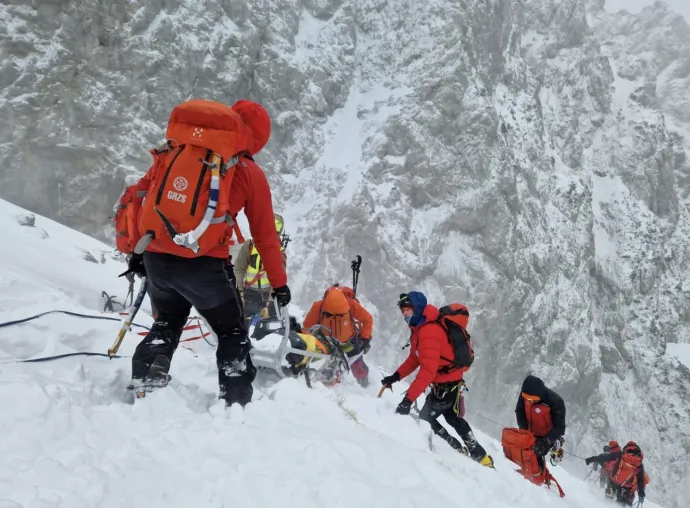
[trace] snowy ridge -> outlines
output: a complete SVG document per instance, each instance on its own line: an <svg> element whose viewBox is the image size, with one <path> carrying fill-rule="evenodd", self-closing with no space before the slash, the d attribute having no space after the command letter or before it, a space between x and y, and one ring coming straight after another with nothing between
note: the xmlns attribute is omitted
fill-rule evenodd
<svg viewBox="0 0 690 508"><path fill-rule="evenodd" d="M560 501L556 492L533 486L511 471L514 467L503 458L498 444L479 432L477 436L496 460L497 471L485 469L434 439L429 450L428 426L392 413L404 388L376 400L376 382L364 392L351 379L332 391L320 385L309 391L301 380L258 383L254 402L242 410L235 406L227 411L217 397L214 349L201 342L179 349L173 362L171 385L132 406L123 402L123 391L129 377L128 360L86 359L72 358L37 364L6 363L15 360L71 351L106 351L117 329L116 323L49 316L24 325L0 328L0 406L11 409L0 414L0 507L5 508L71 507L252 507L281 506L294 508L466 506L468 502L481 506L538 508L543 506L604 507L601 491L556 468L554 472L568 495ZM0 200L0 223L6 240L2 248L0 322L56 307L98 314L101 287L123 292L127 285L114 277L123 266L110 259L98 264L82 259L82 251L107 254L109 247L39 216L32 227L18 225L17 218L27 213ZM131 331L120 352L131 354L139 338ZM141 322L151 323L144 311ZM25 255L11 257L16 250Z"/></svg>

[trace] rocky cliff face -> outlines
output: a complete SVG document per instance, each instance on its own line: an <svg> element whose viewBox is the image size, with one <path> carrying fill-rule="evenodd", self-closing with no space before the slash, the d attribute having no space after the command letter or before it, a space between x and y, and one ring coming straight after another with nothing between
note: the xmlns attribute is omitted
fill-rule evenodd
<svg viewBox="0 0 690 508"><path fill-rule="evenodd" d="M581 456L598 451L604 439L637 440L643 447L652 478L648 496L677 506L690 485L687 455L690 451L690 371L665 352L669 343L690 344L690 163L690 28L660 2L636 15L605 13L602 0L438 0L429 2L372 0L214 0L33 2L26 0L0 5L0 163L0 196L94 235L107 235L107 219L127 177L146 169L150 160L146 150L162 141L166 117L173 105L190 97L208 97L230 102L246 96L263 103L272 114L275 132L260 158L274 187L276 208L283 212L295 241L289 245L293 291L302 307L318 297L328 282L347 280L349 261L355 253L364 255L361 298L376 311L378 358L393 368L407 337L395 305L399 291L424 290L432 302L463 301L472 309L471 326L478 358L470 376L469 408L510 424L519 383L529 370L543 377L568 403L568 449Z"/></svg>

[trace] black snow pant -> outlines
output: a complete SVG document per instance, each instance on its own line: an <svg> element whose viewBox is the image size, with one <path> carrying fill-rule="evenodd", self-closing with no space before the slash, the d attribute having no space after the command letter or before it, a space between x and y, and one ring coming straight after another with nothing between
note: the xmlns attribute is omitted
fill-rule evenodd
<svg viewBox="0 0 690 508"><path fill-rule="evenodd" d="M470 426L464 418L457 413L458 391L461 389L458 382L439 384L432 384L432 391L427 397L419 416L423 420L429 422L434 433L443 439L454 449L462 452L462 445L455 437L451 436L443 425L437 421L440 416L444 417L446 422L454 429L463 441L471 457L476 461L482 460L486 456L486 451L477 441Z"/></svg>
<svg viewBox="0 0 690 508"><path fill-rule="evenodd" d="M160 377L162 371L166 375L193 305L203 317L219 339L216 355L219 380L220 395L228 404L237 403L244 405L251 401L253 392L252 383L256 375L249 353L251 346L243 320L239 297L235 285L228 276L227 260L213 257L184 258L167 254L145 252L143 257L149 283L148 295L158 314L150 331L136 349L132 359L132 378L145 384L150 377Z"/></svg>
<svg viewBox="0 0 690 508"><path fill-rule="evenodd" d="M250 288L244 289L244 305L245 325L248 329L253 317L256 315L260 315L262 308L266 307L268 312L268 317L277 318L275 307L271 300L271 291L262 290L255 290Z"/></svg>
<svg viewBox="0 0 690 508"><path fill-rule="evenodd" d="M635 493L632 489L623 487L613 483L609 479L607 486L606 495L610 498L614 499L619 503L628 506L632 506L635 498Z"/></svg>

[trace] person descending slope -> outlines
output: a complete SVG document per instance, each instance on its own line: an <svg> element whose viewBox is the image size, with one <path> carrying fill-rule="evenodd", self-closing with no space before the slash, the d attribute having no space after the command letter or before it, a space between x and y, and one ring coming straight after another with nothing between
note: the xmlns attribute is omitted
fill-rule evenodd
<svg viewBox="0 0 690 508"><path fill-rule="evenodd" d="M254 242L250 239L243 244L237 255L234 266L234 273L240 292L244 306L245 325L248 329L253 317L264 313L263 317L276 317L275 309L270 303L272 290L263 261ZM284 224L283 217L275 213L275 228L279 239L283 232ZM281 241L281 250L284 270L286 265L285 245Z"/></svg>
<svg viewBox="0 0 690 508"><path fill-rule="evenodd" d="M353 375L361 386L368 386L368 367L364 361L363 355L370 351L373 326L373 317L360 303L356 298L353 289L335 284L326 290L322 299L313 303L303 322L303 327L307 330L316 325L326 328L323 332L338 340L341 349L352 362L350 366Z"/></svg>
<svg viewBox="0 0 690 508"><path fill-rule="evenodd" d="M238 212L244 209L256 247L264 262L269 280L280 305L285 306L290 302L290 293L282 261L280 241L276 235L270 188L265 175L253 158L266 144L270 135L270 118L262 106L249 101L239 101L232 107L208 100L192 99L173 108L167 130L167 144L163 149L151 151L154 161L148 172L135 186L138 196L145 193L145 197L131 204L140 210L135 225L117 232L129 238L128 244L136 243L126 272L148 277L150 298L157 311L157 317L149 333L137 347L132 359L132 389L140 396L154 388L167 385L171 361L192 306L198 310L218 337L217 358L220 396L228 405L236 403L244 405L251 401L256 370L249 355L250 345L235 287L231 284L226 265L233 231L243 241L235 222Z"/></svg>
<svg viewBox="0 0 690 508"><path fill-rule="evenodd" d="M464 406L462 395L463 376L467 368L459 368L452 362L456 355L445 328L439 322L441 314L438 308L427 304L427 299L423 293L414 291L407 294L401 294L398 303L401 312L411 331L409 356L405 361L393 374L382 379L382 384L388 387L406 377L419 367L419 372L397 409L397 413L405 415L409 414L413 402L431 385L431 390L420 413L420 418L430 423L433 432L451 445L456 450L464 452L463 446L456 438L452 437L438 420L441 415L455 430L464 442L471 457L484 466L493 467L493 459L477 441L470 426L464 418Z"/></svg>
<svg viewBox="0 0 690 508"><path fill-rule="evenodd" d="M614 451L586 458L584 462L588 465L592 463L605 464L614 462L608 481L606 492L607 496L622 504L632 506L636 490L641 504L645 500L645 488L649 481L644 469L643 460L644 456L638 444L630 440L622 450Z"/></svg>
<svg viewBox="0 0 690 508"><path fill-rule="evenodd" d="M523 382L515 410L518 428L503 428L501 442L505 456L520 467L519 472L527 479L537 485L551 486L552 482L557 486L560 497L566 496L558 482L551 474L545 462L545 456L551 451L551 463L555 465L562 460L563 454L562 446L564 441L566 409L563 399L553 391L545 387L542 380L529 374Z"/></svg>
<svg viewBox="0 0 690 508"><path fill-rule="evenodd" d="M523 382L520 395L517 402L515 410L518 428L529 431L537 438L533 448L542 468L544 463L544 457L552 450L561 450L564 441L563 437L566 429L566 410L564 400L555 392L547 388L542 380L536 376L528 375Z"/></svg>

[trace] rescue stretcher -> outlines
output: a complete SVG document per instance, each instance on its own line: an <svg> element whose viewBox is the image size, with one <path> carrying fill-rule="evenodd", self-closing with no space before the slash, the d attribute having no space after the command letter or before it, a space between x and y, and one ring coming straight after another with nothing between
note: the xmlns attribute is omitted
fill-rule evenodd
<svg viewBox="0 0 690 508"><path fill-rule="evenodd" d="M260 319L249 331L252 348L250 353L252 361L257 368L275 372L279 378L294 377L304 374L307 384L311 387L311 379L330 381L344 372L349 372L351 362L341 350L336 339L330 338L330 330L320 325L313 327L307 332L292 329L288 312L280 308L274 300L277 318Z"/></svg>

